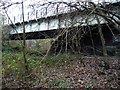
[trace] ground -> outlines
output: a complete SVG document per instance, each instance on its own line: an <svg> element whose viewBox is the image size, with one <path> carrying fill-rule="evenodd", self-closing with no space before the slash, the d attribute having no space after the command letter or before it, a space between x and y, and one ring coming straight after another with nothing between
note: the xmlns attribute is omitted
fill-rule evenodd
<svg viewBox="0 0 120 90"><path fill-rule="evenodd" d="M38 87L47 88L82 88L80 87L87 88L118 88L120 84L120 74L119 76L120 71L120 67L118 62L120 59L117 57L109 57L91 56L86 56L72 55L64 56L66 55L63 55L59 56L52 56L52 59L51 56L49 56L44 61L29 59L29 65L31 68L31 69L28 75L26 77L25 75L21 69L18 69L19 64L20 66L20 61L17 57L18 61L14 61L13 58L10 60L15 62L9 62L9 66L8 63L2 62L4 63L3 68L4 66L3 86L5 89L5 87L9 88L28 87L35 87L40 88ZM6 55L7 54L3 55L3 57L4 61L6 58L8 59L8 56L12 56L10 55ZM15 55L12 54L14 57L16 54ZM8 61L11 59L9 58L9 60L6 61ZM37 63L40 62L39 64Z"/></svg>

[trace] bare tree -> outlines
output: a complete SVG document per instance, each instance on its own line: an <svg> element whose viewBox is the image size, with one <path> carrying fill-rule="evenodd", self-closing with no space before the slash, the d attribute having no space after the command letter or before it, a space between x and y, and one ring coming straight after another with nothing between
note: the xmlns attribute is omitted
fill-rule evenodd
<svg viewBox="0 0 120 90"><path fill-rule="evenodd" d="M84 1L80 2L79 1L73 2L55 1L42 3L42 5L40 1L38 3L33 5L28 5L31 7L35 10L37 11L36 8L42 7L46 9L45 13L47 14L48 12L47 8L49 11L53 11L50 9L55 8L56 12L57 12L56 15L58 15L58 19L63 18L67 19L68 18L72 19L70 21L66 19L66 28L62 29L56 36L54 40L50 46L45 56L46 56L49 54L50 50L53 50L59 54L63 51L65 51L67 54L69 49L70 49L74 52L82 53L81 52L81 50L84 45L82 46L80 42L80 40L81 42L88 32L90 34L90 38L92 43L92 47L91 47L95 55L95 43L93 39L96 38L92 36L92 30L90 30L91 23L90 19L91 19L97 22L97 26L100 37L101 43L102 43L102 47L103 55L106 56L107 54L106 46L106 42L104 38L101 22L101 20L105 21L106 22L106 26L111 27L107 24L113 24L114 27L119 30L120 23L119 22L120 17L118 14L114 12L114 9L118 9L119 8L115 5L109 2L97 3L97 4L93 2ZM26 38L25 35L24 15L24 11L23 4L22 2L22 8L23 24L22 22L23 30L23 51L25 62L25 63L27 62L25 54L26 54L25 47L26 46L25 43ZM81 20L78 21L76 18L78 16L82 17ZM5 6L5 8L10 6L13 4L8 4L10 5ZM110 29L112 34L114 35L113 31L114 30ZM60 14L62 14L64 15L59 17ZM64 9L67 7L69 9ZM74 25L78 24L78 26L76 26ZM73 30L74 28L75 27L76 30ZM71 30L70 27L73 27ZM38 16L36 13L36 17ZM88 28L84 28L84 26L86 27ZM118 20L114 19L117 18ZM19 3L14 3L17 4ZM86 30L88 29L89 31ZM49 49L52 48L54 49ZM27 65L26 68L27 70ZM70 24L67 24L68 23Z"/></svg>
<svg viewBox="0 0 120 90"><path fill-rule="evenodd" d="M110 24L112 23L115 28L118 29L115 27L120 25L119 22L119 21L118 21L114 18L112 17L116 17L119 20L120 16L116 13L114 13L114 9L117 8L115 9L119 8L117 7L113 4L112 4L109 2L97 3L97 4L93 2L85 2L87 1L83 2L63 2L57 1L59 2L50 2L42 4L38 4L38 6L42 6L47 5L48 7L46 8L49 8L50 5L56 6L57 3L58 7L56 8L60 8L59 6L62 4L66 5L66 6L71 8L72 9L74 10L70 12L68 10L68 13L79 12L75 14L79 14L79 15L84 18L82 20L78 22L76 20L76 23L72 21L70 26L66 26L69 27L74 26L72 25L78 23L82 25L83 24L81 23L87 24L87 26L91 25L87 23L90 23L88 16L89 17L93 15L92 19L96 18L96 19L98 26L98 30L100 37L102 45L102 47L103 55L106 56L107 54L106 46L106 42L104 38L102 27L100 21L101 23L101 19L105 21L106 23L107 21L106 26L110 27L109 26L107 23L111 23ZM66 43L64 47L66 47L65 51L67 52L68 46L68 42L72 42L71 41L68 41L68 34L69 32L70 34L71 30L68 30L67 28L63 30L64 31L59 33L62 33L57 36L60 36L60 38L63 38L63 40L62 40L63 42L61 42L61 44L64 43L65 40L66 42ZM82 31L85 32L85 33L81 34L81 36L79 38L80 41L84 35L86 32L87 31L85 30ZM113 34L114 37L113 31L110 28L112 34ZM68 14L68 17L70 17L70 14ZM76 37L78 33L76 33L75 36ZM66 33L65 38L64 35L65 33ZM58 38L58 37L55 39L56 41ZM84 19L86 22L84 23ZM62 34L63 36L63 37L61 37L61 36ZM78 41L77 43L74 45L77 45ZM80 31L80 29L77 30ZM60 48L63 49L63 47ZM84 16L85 14L85 18ZM95 14L95 18L94 16ZM69 36L71 37L73 36ZM93 40L92 42L94 42ZM91 37L92 39L92 36ZM70 40L70 38L69 39Z"/></svg>
<svg viewBox="0 0 120 90"><path fill-rule="evenodd" d="M28 67L26 55L26 45L25 32L25 26L24 21L25 23L24 18L24 3L23 5L24 1L22 0L22 2L20 2L12 3L8 1L9 2L5 1L1 1L1 6L4 11L4 12L6 15L8 19L11 23L13 28L14 28L15 32L19 33L18 32L16 29L16 25L13 24L13 22L9 16L8 11L7 13L7 9L13 5L17 4L21 5L21 11L22 9L21 13L22 11L22 16L23 20L22 18L23 22L22 21L23 31L23 44L21 44L23 47L23 55L25 67L25 73L28 73ZM5 33L5 27L6 29L7 27L7 25L5 25L4 32L5 34L3 35L4 37L4 41L6 37L7 40L9 37L10 32L9 29L7 29L6 30L9 30ZM21 41L21 39L18 33L18 37L20 41ZM10 28L9 25L8 28ZM21 42L21 43L22 43L22 42Z"/></svg>
<svg viewBox="0 0 120 90"><path fill-rule="evenodd" d="M23 54L25 66L26 73L28 73L28 67L26 55L26 43L25 30L25 25L24 21L25 23L24 18L24 4L23 0L22 1L22 12L23 22L23 26L22 24L23 28Z"/></svg>

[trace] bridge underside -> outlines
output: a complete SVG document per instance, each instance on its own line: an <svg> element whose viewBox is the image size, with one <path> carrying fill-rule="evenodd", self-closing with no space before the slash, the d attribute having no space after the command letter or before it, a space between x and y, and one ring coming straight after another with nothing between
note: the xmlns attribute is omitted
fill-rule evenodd
<svg viewBox="0 0 120 90"><path fill-rule="evenodd" d="M98 26L96 25L91 25L89 26L79 26L70 28L66 28L54 29L50 30L40 31L29 32L25 33L26 40L37 39L43 39L50 38L54 38L63 31L68 30L68 33L70 31L71 32L75 32L82 29L83 32L87 32L87 34L90 30L92 33L92 30L94 34L95 30L97 33L98 29ZM115 34L119 34L119 32L111 25L109 25L109 27L105 25L107 24L102 24L101 26L102 26L103 33L107 33L104 35L106 37L107 36L108 38L109 34L108 32L111 30L108 28L111 28L113 33ZM10 34L9 37L10 40L23 40L23 33L20 33L16 34Z"/></svg>
<svg viewBox="0 0 120 90"><path fill-rule="evenodd" d="M61 29L57 29L42 31L30 32L25 34L26 36L26 40L35 39L41 39L54 38L58 36L59 35L60 35L58 39L54 42L53 41L51 49L50 51L55 54L66 52L66 51L69 52L74 53L79 52L83 51L82 52L91 54L96 53L97 55L98 51L100 55L100 51L102 54L102 46L100 37L98 29L98 26L96 25L93 26L82 26L84 27L77 26L79 27L74 27L66 29L65 28ZM108 46L113 44L114 37L113 34L116 36L119 34L120 34L118 30L117 30L111 25L109 25L109 28L106 24L102 24L101 26L102 28L102 32L106 43L106 47L108 44ZM10 39L13 40L22 40L23 38L23 34L12 34L14 35L10 35ZM64 33L65 30L67 30L69 31ZM66 38L66 34L67 32L67 36ZM67 46L67 50L66 48Z"/></svg>
<svg viewBox="0 0 120 90"><path fill-rule="evenodd" d="M57 34L56 30L47 30L45 31L38 31L25 33L25 36L26 40L37 39L41 39L52 38L57 35ZM18 33L20 34L10 34L9 36L10 40L23 40L23 33Z"/></svg>
<svg viewBox="0 0 120 90"><path fill-rule="evenodd" d="M78 28L78 31L76 27L76 30L72 29L71 31L67 33L67 40L66 39L66 33L62 36L59 37L57 41L53 43L51 50L53 52L57 54L60 53L68 52L73 53L85 53L93 55L94 54L99 55L103 55L102 49L102 45L100 35L98 30L98 26L96 25L92 26L88 26L84 27L83 28L84 31L80 31ZM106 44L106 46L113 46L114 42L113 44L114 40L114 36L117 36L119 33L119 31L115 29L112 25L106 26L106 24L101 25L102 27L102 31ZM66 46L66 41L67 41L67 45ZM67 50L66 48L67 46Z"/></svg>

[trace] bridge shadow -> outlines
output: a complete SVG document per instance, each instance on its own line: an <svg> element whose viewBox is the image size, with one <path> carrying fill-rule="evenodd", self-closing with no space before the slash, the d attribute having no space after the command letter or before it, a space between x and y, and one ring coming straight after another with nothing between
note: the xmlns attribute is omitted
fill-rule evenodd
<svg viewBox="0 0 120 90"><path fill-rule="evenodd" d="M78 53L78 54L82 52L82 53L91 55L95 54L96 55L102 55L102 45L98 29L98 26L96 25L91 25L89 26L81 26L66 28L57 29L42 31L29 32L25 34L26 36L26 40L37 39L44 39L53 38L57 38L56 40L51 42L52 46L50 50L50 54L57 54L67 52L67 53L71 53L73 54ZM106 44L106 46L113 46L114 38L115 35L116 37L119 33L119 31L112 26L114 25L109 25L109 27L105 24L101 24L102 28L102 33L103 33ZM23 38L23 34L21 33L19 34L12 34L9 36L11 40L22 40Z"/></svg>

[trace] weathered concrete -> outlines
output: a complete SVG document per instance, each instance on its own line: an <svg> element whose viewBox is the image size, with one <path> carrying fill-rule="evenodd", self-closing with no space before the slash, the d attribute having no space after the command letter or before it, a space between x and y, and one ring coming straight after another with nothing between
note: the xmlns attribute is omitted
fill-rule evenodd
<svg viewBox="0 0 120 90"><path fill-rule="evenodd" d="M84 52L92 54L95 53L99 52L101 54L102 51L101 46L102 46L101 43L100 37L98 31L98 22L95 18L95 15L92 14L88 16L87 13L89 12L87 12L83 15L81 15L79 11L74 11L76 12L65 13L57 15L50 16L32 20L28 21L25 21L26 35L26 40L37 39L55 38L63 32L65 33L59 37L57 41L54 42L52 47L51 50L51 51L55 53L64 52L70 52L75 53L76 51L79 52ZM102 27L102 30L106 44L106 46L109 45L113 45L114 39L116 36L120 34L119 26L118 24L114 25L109 22L108 22L102 17L98 15L98 18ZM15 23L15 25L11 24L9 30L10 28L10 39L15 40L22 40L23 35L22 34L23 32L22 27L22 23L18 22L19 23ZM118 16L120 16L120 5L119 7L120 2L117 4L113 4L113 7L109 7L109 4L107 8L109 8L113 11L111 12L117 13ZM112 16L113 18L114 19L119 22L120 20L116 16ZM86 23L86 19L87 21L89 23ZM114 5L115 8L113 8Z"/></svg>

